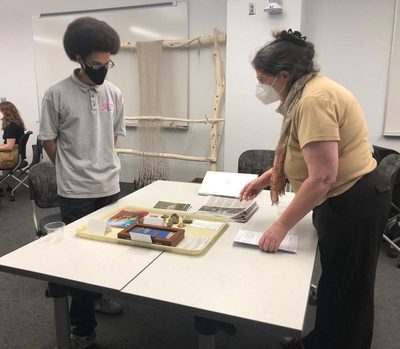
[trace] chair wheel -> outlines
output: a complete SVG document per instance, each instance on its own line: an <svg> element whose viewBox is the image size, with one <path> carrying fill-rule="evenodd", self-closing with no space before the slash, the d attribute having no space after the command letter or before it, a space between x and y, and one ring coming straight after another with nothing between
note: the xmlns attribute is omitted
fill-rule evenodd
<svg viewBox="0 0 400 349"><path fill-rule="evenodd" d="M400 258L397 262L397 268L400 268Z"/></svg>
<svg viewBox="0 0 400 349"><path fill-rule="evenodd" d="M51 297L50 292L48 286L45 291L45 297L50 298Z"/></svg>
<svg viewBox="0 0 400 349"><path fill-rule="evenodd" d="M15 201L15 196L10 196L10 201Z"/></svg>
<svg viewBox="0 0 400 349"><path fill-rule="evenodd" d="M393 248L390 248L388 252L388 256L391 258L396 258L398 254L397 253Z"/></svg>
<svg viewBox="0 0 400 349"><path fill-rule="evenodd" d="M308 299L308 305L313 306L315 306L317 303L317 295L315 291L313 291L309 294Z"/></svg>

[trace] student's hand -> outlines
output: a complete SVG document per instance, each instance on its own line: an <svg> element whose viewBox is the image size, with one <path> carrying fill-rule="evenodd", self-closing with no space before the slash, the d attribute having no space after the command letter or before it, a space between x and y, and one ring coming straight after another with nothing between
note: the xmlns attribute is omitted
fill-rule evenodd
<svg viewBox="0 0 400 349"><path fill-rule="evenodd" d="M278 222L280 221L275 221L273 225L266 230L259 241L259 248L264 251L269 252L277 252L282 241L289 231Z"/></svg>
<svg viewBox="0 0 400 349"><path fill-rule="evenodd" d="M266 175L265 173L261 176L256 178L244 186L240 193L240 200L251 200L255 198L263 189L269 185L270 177L270 175Z"/></svg>

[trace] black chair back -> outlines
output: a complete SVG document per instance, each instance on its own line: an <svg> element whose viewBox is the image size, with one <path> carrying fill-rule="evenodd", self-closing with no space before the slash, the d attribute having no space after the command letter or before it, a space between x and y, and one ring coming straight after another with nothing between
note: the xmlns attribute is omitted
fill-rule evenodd
<svg viewBox="0 0 400 349"><path fill-rule="evenodd" d="M395 150L375 145L373 145L373 156L376 160L378 165L379 166L382 160L387 156L393 154L398 154L400 153Z"/></svg>
<svg viewBox="0 0 400 349"><path fill-rule="evenodd" d="M275 150L255 149L257 150L249 150L245 151L239 156L238 163L238 173L248 173L260 175L267 170L273 167L274 156Z"/></svg>
<svg viewBox="0 0 400 349"><path fill-rule="evenodd" d="M57 194L57 187L55 167L52 162L42 162L33 166L30 170L28 175L28 179L30 192L30 196L31 200L35 201L36 205L41 208L59 207L59 198Z"/></svg>
<svg viewBox="0 0 400 349"><path fill-rule="evenodd" d="M26 158L26 148L28 140L30 136L33 132L31 131L27 131L19 140L18 146L19 148L19 153L22 160L25 160Z"/></svg>
<svg viewBox="0 0 400 349"><path fill-rule="evenodd" d="M383 158L379 166L380 169L390 177L392 185L392 206L394 206L395 210L392 210L391 216L400 213L400 154L390 154Z"/></svg>

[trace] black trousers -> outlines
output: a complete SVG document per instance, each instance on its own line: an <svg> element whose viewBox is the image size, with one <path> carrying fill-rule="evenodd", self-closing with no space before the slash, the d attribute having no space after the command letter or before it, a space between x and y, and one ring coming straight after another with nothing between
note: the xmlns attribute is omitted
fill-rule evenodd
<svg viewBox="0 0 400 349"><path fill-rule="evenodd" d="M390 180L378 168L362 178L352 187L343 194L329 199L313 210L313 223L317 231L322 273L319 282L315 325L313 330L301 340L305 349L369 349L371 344L374 318L374 289L376 270L380 244L390 208L391 196L391 189Z"/></svg>
<svg viewBox="0 0 400 349"><path fill-rule="evenodd" d="M93 333L97 323L95 319L94 304L94 300L101 297L101 294L71 287L63 286L69 296L71 296L70 317L71 325L73 326L72 333L79 336L87 336ZM65 224L68 224L118 200L119 196L119 193L107 197L80 199L60 197L60 208L62 219Z"/></svg>

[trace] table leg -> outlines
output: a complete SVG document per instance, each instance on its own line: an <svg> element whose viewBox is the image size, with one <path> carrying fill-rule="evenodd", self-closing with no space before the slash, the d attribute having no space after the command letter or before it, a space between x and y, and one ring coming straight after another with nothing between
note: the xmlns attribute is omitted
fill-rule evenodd
<svg viewBox="0 0 400 349"><path fill-rule="evenodd" d="M70 332L69 315L68 296L61 297L53 297L54 307L55 327L56 333L57 349L70 349Z"/></svg>
<svg viewBox="0 0 400 349"><path fill-rule="evenodd" d="M198 316L194 316L194 327L199 337L199 342L198 349L215 349L215 334L220 330L231 336L232 336L236 333L236 329L234 325L221 321L212 320L210 319Z"/></svg>
<svg viewBox="0 0 400 349"><path fill-rule="evenodd" d="M198 345L198 349L215 349L215 334L207 335L198 334L199 338Z"/></svg>

